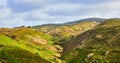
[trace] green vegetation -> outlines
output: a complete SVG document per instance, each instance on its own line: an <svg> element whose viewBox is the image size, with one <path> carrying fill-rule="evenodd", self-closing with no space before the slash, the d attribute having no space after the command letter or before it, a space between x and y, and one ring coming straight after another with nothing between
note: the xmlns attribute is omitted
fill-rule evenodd
<svg viewBox="0 0 120 63"><path fill-rule="evenodd" d="M5 52L0 54L5 56L6 59L7 57L9 62L13 61L12 63L15 61L18 61L16 60L12 60L16 57L20 62L25 63L29 61L31 61L28 63L41 63L49 62L49 61L53 63L54 63L53 59L56 59L56 62L60 61L55 55L55 54L59 54L59 52L57 52L57 48L53 45L54 42L52 40L52 36L51 36L47 34L41 33L43 32L38 32L33 29L25 28L20 28L15 29L4 29L4 30L2 29L0 36L0 45L2 48L1 47L1 52L3 51ZM10 57L12 58L13 56L13 59L8 58ZM20 54L22 55L19 55ZM44 61L45 59L45 62Z"/></svg>
<svg viewBox="0 0 120 63"><path fill-rule="evenodd" d="M40 25L31 27L31 28L35 28L38 32L39 31L46 33L54 29L58 28L65 25L61 24L44 24L46 25Z"/></svg>
<svg viewBox="0 0 120 63"><path fill-rule="evenodd" d="M46 62L50 63L48 61L43 59L39 56L32 52L34 50L29 50L28 48L30 47L26 47L25 49L25 44L24 46L22 42L22 44L18 43L14 40L4 35L0 35L0 46L1 44L0 51L0 61L4 63L26 63L27 62L32 63L30 62L37 63L42 63ZM35 59L36 58L36 60L32 60Z"/></svg>
<svg viewBox="0 0 120 63"><path fill-rule="evenodd" d="M78 35L84 32L93 28L99 24L100 23L94 22L83 22L79 23L71 25L62 26L58 28L52 30L47 33L55 37L58 37L59 41L58 40L58 44L63 44L74 38Z"/></svg>
<svg viewBox="0 0 120 63"><path fill-rule="evenodd" d="M68 63L78 63L76 62L80 63L79 62L83 63L81 62L86 63L91 63L89 62L94 63L118 63L120 62L119 58L120 60L120 39L119 41L120 37L119 38L120 34L120 20L118 19L109 19L102 23L98 26L97 27L82 34L78 36L73 40L68 44L67 44L64 46L65 50L69 50L67 51L65 51L63 52L67 54L63 54L62 58ZM70 49L70 47L68 46L70 46L70 44L72 44L74 44L74 48L72 45ZM80 51L78 54L74 54L79 51ZM81 53L82 53L82 55L84 56L80 56ZM70 52L68 51L72 51L73 52ZM83 54L82 52L84 51L84 52ZM68 47L68 48L65 47ZM78 48L80 49L77 49ZM84 60L81 60L82 59Z"/></svg>
<svg viewBox="0 0 120 63"><path fill-rule="evenodd" d="M104 22L100 23L96 22L84 22L69 24L51 24L38 26L30 27L24 27L24 26L17 28L0 28L0 63L120 63L120 20L118 19L109 19Z"/></svg>
<svg viewBox="0 0 120 63"><path fill-rule="evenodd" d="M87 51L80 49L76 49L75 51L71 51L66 55L65 55L61 58L63 59L67 62L65 63L82 63L86 57L88 53Z"/></svg>

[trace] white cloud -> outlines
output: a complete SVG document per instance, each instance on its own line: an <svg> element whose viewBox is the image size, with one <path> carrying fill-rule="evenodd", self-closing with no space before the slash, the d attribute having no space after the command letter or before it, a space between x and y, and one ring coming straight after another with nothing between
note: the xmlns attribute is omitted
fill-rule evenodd
<svg viewBox="0 0 120 63"><path fill-rule="evenodd" d="M0 0L0 6L6 6L7 4L7 0Z"/></svg>
<svg viewBox="0 0 120 63"><path fill-rule="evenodd" d="M80 12L78 11L84 7L84 6L80 4L76 4L66 3L58 3L60 4L55 4L47 6L42 10L43 12L53 15L73 15L74 14L75 16L76 12L78 12Z"/></svg>
<svg viewBox="0 0 120 63"><path fill-rule="evenodd" d="M5 18L9 18L12 12L10 9L11 8L0 8L0 20Z"/></svg>
<svg viewBox="0 0 120 63"><path fill-rule="evenodd" d="M50 3L50 1L47 0L15 0L14 4L15 3L28 3L40 6L41 5L46 5L42 8L38 8L30 11L20 13L16 13L11 10L11 8L8 8L7 5L7 0L0 0L0 6L5 6L2 8L0 8L0 27L5 26L11 27L23 25L36 25L50 23L62 23L64 22L77 20L85 18L94 17L107 18L120 17L119 7L120 5L120 0L110 0L107 2L102 3L95 5L86 5L78 3L59 3L59 1L57 5L56 3L54 4L50 4L48 5L44 4L45 2L48 3ZM47 1L49 2L47 2L45 1Z"/></svg>
<svg viewBox="0 0 120 63"><path fill-rule="evenodd" d="M103 7L104 9L104 7L108 9L108 8L111 9L119 9L120 4L120 0L113 0L115 1L110 1L106 3L104 3L100 6Z"/></svg>
<svg viewBox="0 0 120 63"><path fill-rule="evenodd" d="M50 9L46 11L55 10L55 11L58 10L69 10L70 12L70 8L72 10L77 10L83 6L84 5L79 4L75 4L67 3L59 3L61 4L56 4L48 6L47 9Z"/></svg>
<svg viewBox="0 0 120 63"><path fill-rule="evenodd" d="M14 3L41 3L45 1L46 0L15 0Z"/></svg>

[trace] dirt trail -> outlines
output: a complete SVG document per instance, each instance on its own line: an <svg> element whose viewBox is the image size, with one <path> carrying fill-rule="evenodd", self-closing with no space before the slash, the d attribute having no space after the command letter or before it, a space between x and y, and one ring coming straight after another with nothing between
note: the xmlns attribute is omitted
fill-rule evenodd
<svg viewBox="0 0 120 63"><path fill-rule="evenodd" d="M74 49L75 49L84 43L86 39L87 40L88 39L90 35L89 32L91 30L87 31L81 34L74 39L69 42L68 42L64 45L63 46L64 49L62 54L64 55L65 54Z"/></svg>

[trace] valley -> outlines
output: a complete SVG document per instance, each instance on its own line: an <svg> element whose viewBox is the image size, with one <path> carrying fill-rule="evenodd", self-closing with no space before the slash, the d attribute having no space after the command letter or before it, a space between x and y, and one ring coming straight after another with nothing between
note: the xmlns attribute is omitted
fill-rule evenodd
<svg viewBox="0 0 120 63"><path fill-rule="evenodd" d="M87 18L89 19L78 20L73 22L69 22L61 24L47 24L34 26L22 27L24 26L19 27L9 28L0 28L0 63L120 63L120 19L115 18L111 19L93 18Z"/></svg>

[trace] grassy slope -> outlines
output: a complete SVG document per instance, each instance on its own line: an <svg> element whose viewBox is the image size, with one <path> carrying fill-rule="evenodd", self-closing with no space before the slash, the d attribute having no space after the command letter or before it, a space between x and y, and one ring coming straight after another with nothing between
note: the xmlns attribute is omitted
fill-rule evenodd
<svg viewBox="0 0 120 63"><path fill-rule="evenodd" d="M76 39L72 40L71 44L67 44L63 47L67 48L65 49L66 51L68 46L69 47L69 51L67 51L67 53L63 55L62 59L63 59L68 63L78 63L83 62L88 63L92 62L93 63L118 63L120 62L119 58L120 60L120 39L119 41L120 37L120 20L116 19L111 19L109 20L108 20L104 22L98 26L96 28L86 32L81 35L79 35ZM70 49L70 45L74 45L75 43L75 47L71 47ZM66 52L65 50L64 52Z"/></svg>
<svg viewBox="0 0 120 63"><path fill-rule="evenodd" d="M58 38L50 36L49 34L46 34L42 32L38 31L35 30L37 29L27 28L21 27L23 28L12 28L14 29L6 28L1 28L0 31L0 46L2 47L1 50L1 55L0 55L2 59L0 60L3 62L20 62L24 63L28 61L31 61L33 63L41 62L45 63L50 61L51 62L57 63L62 61L55 56L56 55L60 54L57 49L53 44L59 40ZM90 28L95 26L96 24L97 23L88 22L84 22L84 23L68 26L61 27L59 30L61 30L62 34L61 34L63 38L65 38L73 34L74 33L76 34L73 35L77 34L75 35L79 34L79 32L75 33L75 30L76 31L80 31L80 34L81 33L86 30L90 29ZM48 43L44 44L40 44L32 43L33 40L31 39L36 38L40 40L44 40ZM70 31L68 30L73 30L74 32L70 32L70 34L68 34L66 33ZM27 57L32 56L29 58ZM41 61L38 60L41 59ZM80 30L79 28L80 26ZM7 57L7 61L6 59ZM84 28L85 27L87 28ZM64 36L66 37L63 37ZM19 54L21 55L18 55ZM34 59L35 58L37 59Z"/></svg>
<svg viewBox="0 0 120 63"><path fill-rule="evenodd" d="M58 38L59 39L59 43L64 43L72 39L77 36L77 35L82 33L92 28L93 28L99 24L100 23L94 22L80 22L82 23L78 23L73 25L66 26L62 26L56 29L54 29L48 32L48 34L52 35L53 36Z"/></svg>
<svg viewBox="0 0 120 63"><path fill-rule="evenodd" d="M18 49L18 51L20 50L22 52L23 50L23 52L26 51L25 53L26 53L26 57L24 57L24 56L20 59L23 60L21 59L24 58L29 57L29 55L27 55L27 53L31 55L34 55L30 58L24 59L23 62L27 61L28 60L32 60L37 62L39 59L40 58L42 58L46 60L47 61L53 62L60 61L57 57L53 56L56 54L58 54L60 53L56 51L58 50L54 47L52 39L52 36L51 36L47 34L41 33L43 32L38 32L33 29L29 28L22 28L6 29L7 28L3 29L0 31L1 34L4 34L8 36L3 36L1 35L0 41L1 39L0 43L2 43L1 45L5 44L3 43L8 44L6 43L10 44L14 44L11 46L15 47L17 46L18 48L12 48L12 51L10 48L8 52L7 50L7 53L10 51L14 53L18 53L20 53L20 52L14 51L16 52L13 51L17 49ZM34 44L35 39L34 41L33 38L37 38L36 42L37 41L41 43L44 42L46 43L44 44L40 44L35 42ZM13 55L12 53L8 54L13 56ZM44 62L44 61L41 60L41 62L45 63ZM21 58L19 58L20 56L18 56L18 60L19 59ZM21 53L22 56L23 55L25 54L23 54ZM41 42L39 41L44 40ZM37 57L36 58L36 59L33 58ZM6 40L8 41L3 41ZM8 48L10 47L5 47ZM37 58L38 56L38 60ZM34 61L33 63L35 63ZM9 40L10 39L12 40Z"/></svg>
<svg viewBox="0 0 120 63"><path fill-rule="evenodd" d="M51 30L58 28L65 25L62 24L44 24L46 25L35 26L31 27L34 28L38 31L40 31L46 33L50 31Z"/></svg>
<svg viewBox="0 0 120 63"><path fill-rule="evenodd" d="M93 63L110 63L108 62L114 63L112 62L119 63L120 61L120 52L119 48L120 49L119 45L120 43L119 38L120 40L120 21L115 19L111 19L106 21L95 28L94 28L97 25L97 23L90 22L86 22L74 25L68 26L66 26L58 28L57 32L56 31L52 32L53 30L49 33L52 35L51 33L59 33L56 37L60 37L70 39L72 39L70 42L65 44L64 47L66 51L63 52L65 52L62 58L63 59L64 59L66 63L81 63L83 62L88 63L92 62ZM47 34L40 32L36 31L35 29L27 28L18 28L14 29L4 29L0 30L0 61L4 63L47 63L51 62L55 63L62 62L58 59L59 58L53 55L55 54L59 54L59 52L58 51L54 51L54 49L56 49L53 44L55 44L52 42L60 39L56 38L55 38ZM36 37L41 40L46 40L47 42L47 43L43 45L31 43L31 39L35 37ZM74 38L70 38L68 37L72 35L74 36L78 35L79 33L80 35L73 39ZM89 30L92 28L93 28L95 29ZM91 54L92 54L92 56L88 56ZM85 32L86 31L88 32ZM80 34L81 33L83 34Z"/></svg>
<svg viewBox="0 0 120 63"><path fill-rule="evenodd" d="M10 38L4 35L0 35L0 62L5 63L50 63L50 62L42 58L36 54L32 52L26 48L25 49L23 44L21 44L17 43L17 42Z"/></svg>

